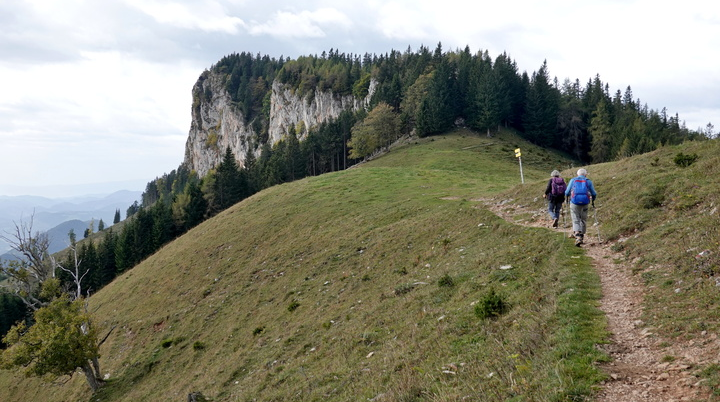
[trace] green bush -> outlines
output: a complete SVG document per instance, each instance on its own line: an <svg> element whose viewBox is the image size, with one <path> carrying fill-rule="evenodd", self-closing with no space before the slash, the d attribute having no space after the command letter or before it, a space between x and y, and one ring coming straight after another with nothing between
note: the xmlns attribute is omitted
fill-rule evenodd
<svg viewBox="0 0 720 402"><path fill-rule="evenodd" d="M680 152L674 158L674 163L679 166L683 167L687 167L693 164L698 159L698 155L696 154L691 154L693 155L687 154L687 155Z"/></svg>
<svg viewBox="0 0 720 402"><path fill-rule="evenodd" d="M665 186L655 186L648 191L640 195L640 203L644 209L652 209L660 207L664 202L666 197L665 194Z"/></svg>
<svg viewBox="0 0 720 402"><path fill-rule="evenodd" d="M498 317L509 310L509 305L501 295L495 292L494 288L491 288L489 292L485 295L475 307L475 315L482 319Z"/></svg>
<svg viewBox="0 0 720 402"><path fill-rule="evenodd" d="M174 345L177 345L185 340L185 338L183 337L179 337L175 338L168 338L164 339L161 343L162 348L168 348Z"/></svg>
<svg viewBox="0 0 720 402"><path fill-rule="evenodd" d="M290 312L292 312L296 310L300 305L296 300L294 300L288 305L287 310Z"/></svg>
<svg viewBox="0 0 720 402"><path fill-rule="evenodd" d="M455 285L454 281L450 275L448 274L444 274L438 281L438 286L441 287L452 287Z"/></svg>

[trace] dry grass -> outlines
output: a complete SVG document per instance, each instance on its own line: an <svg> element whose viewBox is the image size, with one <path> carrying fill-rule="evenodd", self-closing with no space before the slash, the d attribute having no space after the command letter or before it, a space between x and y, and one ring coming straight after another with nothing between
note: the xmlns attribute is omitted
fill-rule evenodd
<svg viewBox="0 0 720 402"><path fill-rule="evenodd" d="M509 134L491 140L464 132L423 140L356 169L303 180L262 191L192 230L116 280L91 299L91 307L103 332L115 328L102 349L101 365L111 378L103 390L92 399L77 376L65 386L37 386L34 380L13 384L5 373L0 380L12 397L41 400L133 401L138 400L184 400L189 392L198 391L215 401L343 401L578 400L588 397L600 376L593 364L602 357L593 346L605 337L603 318L594 305L599 296L598 279L581 251L549 231L512 226L469 200L512 187L520 180L512 149L523 146L525 181L542 181L563 158L525 144ZM474 308L493 288L511 308L495 319L480 319Z"/></svg>

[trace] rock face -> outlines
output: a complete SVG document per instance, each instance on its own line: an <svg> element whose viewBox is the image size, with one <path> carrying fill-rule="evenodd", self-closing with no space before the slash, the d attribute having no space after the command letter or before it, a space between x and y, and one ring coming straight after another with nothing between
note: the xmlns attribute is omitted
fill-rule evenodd
<svg viewBox="0 0 720 402"><path fill-rule="evenodd" d="M230 147L239 165L243 165L248 149L259 157L260 147L258 143L259 135L254 130L251 124L246 124L244 115L233 103L230 95L225 88L225 75L205 70L193 87L192 121L185 151L184 164L197 172L201 178L222 161L226 148ZM366 99L357 99L352 96L336 96L331 92L323 92L317 91L302 98L296 95L292 89L276 80L272 85L270 101L270 109L268 141L273 145L286 136L291 124L300 129L297 134L300 140L306 137L309 129L327 120L338 117L343 110L357 110L368 105L377 83L372 80Z"/></svg>

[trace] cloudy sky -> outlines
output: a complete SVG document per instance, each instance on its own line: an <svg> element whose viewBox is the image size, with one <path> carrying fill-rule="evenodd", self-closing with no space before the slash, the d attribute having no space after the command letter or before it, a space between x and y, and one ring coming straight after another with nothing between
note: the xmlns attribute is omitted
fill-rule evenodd
<svg viewBox="0 0 720 402"><path fill-rule="evenodd" d="M32 194L62 196L127 189L142 190L147 182L179 166L190 125L191 89L201 72L229 53L246 51L278 58L321 53L334 47L344 53L383 53L426 45L433 50L440 41L445 50L470 47L471 51L488 50L492 58L505 51L518 63L519 70L533 73L546 59L551 77L587 80L598 74L613 92L631 85L634 95L653 109L677 113L690 129L705 128L709 121L720 127L720 5L705 1L609 0L589 2L565 0L525 1L377 1L141 0L34 0L0 2L0 195Z"/></svg>

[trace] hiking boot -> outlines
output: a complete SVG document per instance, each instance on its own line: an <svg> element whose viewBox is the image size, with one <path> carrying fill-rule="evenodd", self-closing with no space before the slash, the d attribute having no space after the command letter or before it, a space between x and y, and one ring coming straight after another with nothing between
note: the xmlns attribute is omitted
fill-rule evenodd
<svg viewBox="0 0 720 402"><path fill-rule="evenodd" d="M558 226L558 218L555 218L552 225L553 228L557 228Z"/></svg>
<svg viewBox="0 0 720 402"><path fill-rule="evenodd" d="M581 246L583 243L583 236L582 234L578 234L577 236L576 234L575 246Z"/></svg>

